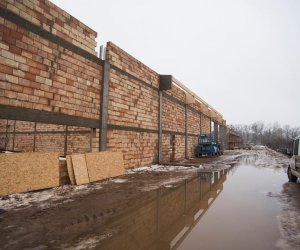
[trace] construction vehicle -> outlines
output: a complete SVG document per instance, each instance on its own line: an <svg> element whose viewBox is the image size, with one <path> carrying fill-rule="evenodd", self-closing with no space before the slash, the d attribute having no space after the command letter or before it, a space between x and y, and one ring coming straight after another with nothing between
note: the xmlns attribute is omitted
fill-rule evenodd
<svg viewBox="0 0 300 250"><path fill-rule="evenodd" d="M195 156L198 157L205 156L209 156L220 155L221 153L220 145L216 142L213 135L211 134L199 134L198 137L198 142L195 149Z"/></svg>
<svg viewBox="0 0 300 250"><path fill-rule="evenodd" d="M294 139L293 142L291 153L291 159L287 172L288 177L290 182L296 182L299 177L300 179L300 148L299 146L300 136Z"/></svg>

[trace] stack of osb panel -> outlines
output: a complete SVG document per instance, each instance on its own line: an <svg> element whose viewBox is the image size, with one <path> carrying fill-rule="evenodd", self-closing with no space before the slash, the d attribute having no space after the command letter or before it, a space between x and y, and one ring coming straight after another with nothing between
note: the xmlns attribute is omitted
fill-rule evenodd
<svg viewBox="0 0 300 250"><path fill-rule="evenodd" d="M58 153L19 153L15 154L0 154L0 195L6 195L19 192L24 192L42 189L59 186L59 157Z"/></svg>
<svg viewBox="0 0 300 250"><path fill-rule="evenodd" d="M124 167L123 154L119 152L111 152L108 151L104 152L98 152L82 154L74 154L70 156L67 156L68 171L71 184L79 185L118 176L123 175L125 171Z"/></svg>

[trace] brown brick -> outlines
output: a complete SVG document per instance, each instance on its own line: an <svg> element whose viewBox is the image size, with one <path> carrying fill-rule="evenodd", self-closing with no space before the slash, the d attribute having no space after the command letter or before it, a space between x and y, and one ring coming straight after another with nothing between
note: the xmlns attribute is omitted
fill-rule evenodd
<svg viewBox="0 0 300 250"><path fill-rule="evenodd" d="M32 81L35 81L36 76L30 73L26 72L25 74L25 78Z"/></svg>
<svg viewBox="0 0 300 250"><path fill-rule="evenodd" d="M23 86L14 84L11 85L11 90L13 90L13 91L22 93L23 91Z"/></svg>
<svg viewBox="0 0 300 250"><path fill-rule="evenodd" d="M23 93L32 95L34 92L35 91L31 88L27 87L23 87Z"/></svg>
<svg viewBox="0 0 300 250"><path fill-rule="evenodd" d="M0 72L7 74L12 74L13 72L13 68L9 66L1 64L0 65Z"/></svg>

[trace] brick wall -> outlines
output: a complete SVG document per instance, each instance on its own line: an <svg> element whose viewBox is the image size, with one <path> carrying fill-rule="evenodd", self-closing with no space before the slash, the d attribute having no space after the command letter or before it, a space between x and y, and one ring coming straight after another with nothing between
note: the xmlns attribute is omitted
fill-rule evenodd
<svg viewBox="0 0 300 250"><path fill-rule="evenodd" d="M157 91L159 75L155 72L111 42L107 44L106 56L107 60L111 65L109 84L108 111L108 124L112 126L119 126L108 131L108 149L113 150L122 151L124 155L125 168L130 168L147 165L157 162L158 135L156 131L158 130L158 91ZM124 127L129 127L129 131L124 131ZM153 132L143 132L147 130L153 130Z"/></svg>
<svg viewBox="0 0 300 250"><path fill-rule="evenodd" d="M52 151L59 152L62 156L65 152L68 154L89 152L93 150L93 137L96 137L91 129L82 127L68 126L67 137L66 136L66 126L62 125L38 123L23 121L8 120L0 119L0 149L13 151L30 152L34 151L35 152Z"/></svg>
<svg viewBox="0 0 300 250"><path fill-rule="evenodd" d="M158 150L157 147L158 143L158 139L157 134L153 133L137 132L132 131L112 130L108 130L108 150L113 151L119 151L123 152L124 156L124 163L126 168L131 168L148 165L153 163L157 163L158 158L157 154Z"/></svg>
<svg viewBox="0 0 300 250"><path fill-rule="evenodd" d="M8 118L0 114L0 148L17 151L57 151L63 154L82 152L99 151L99 140L107 138L107 150L123 151L126 169L158 163L159 111L159 74L111 42L107 42L106 63L97 58L95 50L97 33L70 15L47 0L5 0L0 2L0 7L4 9L0 17L0 108L7 107L30 111L43 111L44 116L57 117L53 123L39 120L41 113L34 113L34 119ZM210 132L210 117L214 117L222 122L222 117L209 109L207 104L197 102L186 104L186 91L174 83L171 90L163 91L162 122L162 161L181 160L186 157L193 157L197 134ZM105 98L101 99L103 87L108 86L107 118L101 111L101 106L106 112ZM105 119L107 119L107 130L101 130ZM109 64L109 69L105 71L103 65ZM100 139L100 131L104 137Z"/></svg>
<svg viewBox="0 0 300 250"><path fill-rule="evenodd" d="M1 82L0 89L1 97L0 104L10 105L14 106L47 111L58 112L66 114L92 118L98 118L100 110L100 97L101 65L92 62L66 49L65 48L19 26L4 18L0 18L1 35L0 48L0 57L1 61L0 68L1 72L0 77ZM4 1L3 5L6 5L21 15L23 12L28 14L27 18L41 18L40 22L45 22L41 15L31 15L31 11L23 4L30 1ZM37 8L33 13L43 13L41 8ZM37 1L38 3L43 4L43 1ZM56 30L52 28L52 33ZM50 6L53 5L46 1ZM24 11L20 10L24 7Z"/></svg>
<svg viewBox="0 0 300 250"><path fill-rule="evenodd" d="M210 133L210 118L204 115L202 115L201 126L202 126L201 129L202 133L206 134Z"/></svg>
<svg viewBox="0 0 300 250"><path fill-rule="evenodd" d="M151 85L152 86L157 88L159 84L159 74L126 52L111 42L108 42L107 45L106 54L106 58L111 64L124 71L129 73L137 78L142 80Z"/></svg>
<svg viewBox="0 0 300 250"><path fill-rule="evenodd" d="M97 37L97 33L87 26L49 1L45 0L36 1L22 0L1 0L1 6L17 14L22 17L26 20L31 22L39 26L57 36L87 51L91 53L96 54L95 49L96 44L95 39Z"/></svg>
<svg viewBox="0 0 300 250"><path fill-rule="evenodd" d="M184 133L185 129L185 108L182 106L166 98L164 98L163 103L163 120L162 118L163 130L165 130L175 132L179 132Z"/></svg>

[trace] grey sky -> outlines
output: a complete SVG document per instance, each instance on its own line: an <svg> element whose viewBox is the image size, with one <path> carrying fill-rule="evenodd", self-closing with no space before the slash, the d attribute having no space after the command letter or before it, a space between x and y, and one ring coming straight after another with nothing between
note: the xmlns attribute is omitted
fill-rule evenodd
<svg viewBox="0 0 300 250"><path fill-rule="evenodd" d="M251 123L260 120L268 123L277 121L281 124L300 125L300 0L208 0L204 1L198 0L153 0L149 1L135 0L76 0L53 0L53 2L98 32L98 46L110 40L156 71L161 74L171 74L196 93L222 114L229 124Z"/></svg>

